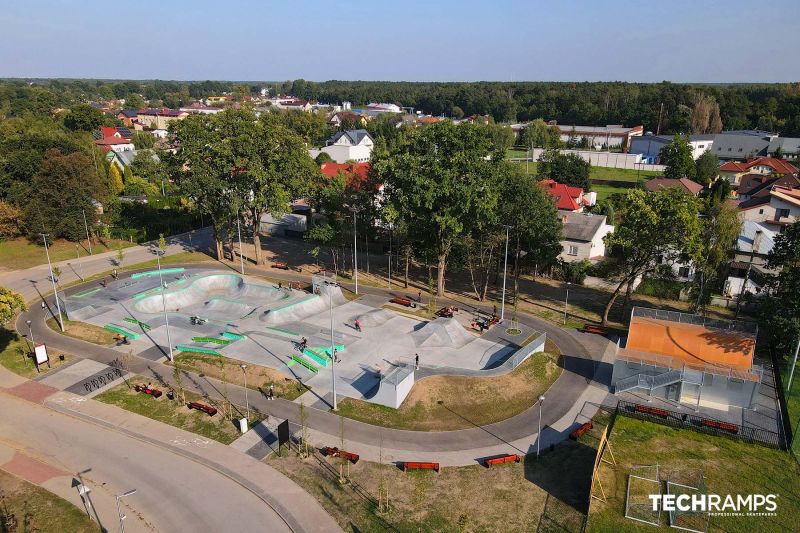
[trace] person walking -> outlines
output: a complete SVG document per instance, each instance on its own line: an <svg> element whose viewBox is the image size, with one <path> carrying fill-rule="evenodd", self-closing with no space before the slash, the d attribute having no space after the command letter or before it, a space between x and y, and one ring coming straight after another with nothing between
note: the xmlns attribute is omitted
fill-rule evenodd
<svg viewBox="0 0 800 533"><path fill-rule="evenodd" d="M421 303L422 299L422 295L421 291L418 291L418 302Z"/></svg>
<svg viewBox="0 0 800 533"><path fill-rule="evenodd" d="M269 385L268 394L268 400L274 400L274 387L272 383Z"/></svg>
<svg viewBox="0 0 800 533"><path fill-rule="evenodd" d="M419 355L418 352L415 356L415 370L419 370Z"/></svg>
<svg viewBox="0 0 800 533"><path fill-rule="evenodd" d="M354 323L354 325L355 329L359 332L361 332L361 327L360 322L357 318Z"/></svg>

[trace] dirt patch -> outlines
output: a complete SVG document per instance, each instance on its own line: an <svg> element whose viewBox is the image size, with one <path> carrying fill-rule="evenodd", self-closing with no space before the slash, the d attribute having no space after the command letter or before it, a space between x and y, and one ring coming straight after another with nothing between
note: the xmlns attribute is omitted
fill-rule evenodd
<svg viewBox="0 0 800 533"><path fill-rule="evenodd" d="M116 341L117 334L113 332L91 324L83 322L71 321L63 318L65 331L61 332L57 319L51 318L47 320L47 326L55 331L71 337L104 346L112 344Z"/></svg>

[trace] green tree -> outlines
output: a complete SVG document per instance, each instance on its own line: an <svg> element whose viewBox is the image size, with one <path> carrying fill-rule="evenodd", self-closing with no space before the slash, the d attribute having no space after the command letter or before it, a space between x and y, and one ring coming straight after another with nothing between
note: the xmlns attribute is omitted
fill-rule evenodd
<svg viewBox="0 0 800 533"><path fill-rule="evenodd" d="M454 105L451 109L451 113L452 117L458 120L462 119L464 116L464 112L462 108L456 105Z"/></svg>
<svg viewBox="0 0 800 533"><path fill-rule="evenodd" d="M767 268L778 272L768 277L766 285L767 293L759 312L759 319L761 326L769 335L770 347L781 356L789 354L800 337L800 278L800 224L796 223L787 227L783 233L776 236L773 247L767 258Z"/></svg>
<svg viewBox="0 0 800 533"><path fill-rule="evenodd" d="M0 325L7 324L16 314L27 310L27 306L23 297L19 294L5 287L0 286Z"/></svg>
<svg viewBox="0 0 800 533"><path fill-rule="evenodd" d="M320 152L315 158L314 160L318 166L326 163L335 161L333 159L328 153L324 152Z"/></svg>
<svg viewBox="0 0 800 533"><path fill-rule="evenodd" d="M550 126L541 119L536 119L528 124L520 133L519 144L527 148L561 148L564 144L560 139L560 132L557 127Z"/></svg>
<svg viewBox="0 0 800 533"><path fill-rule="evenodd" d="M144 108L146 104L144 98L140 94L136 93L128 93L125 97L125 108L138 110Z"/></svg>
<svg viewBox="0 0 800 533"><path fill-rule="evenodd" d="M706 305L710 302L712 289L719 284L719 273L723 265L734 256L734 245L741 230L742 224L739 218L737 209L724 202L717 201L713 195L703 200L703 205L699 237L700 243L699 253L692 258L692 262L695 268L695 274L689 291L693 301L692 312L703 312Z"/></svg>
<svg viewBox="0 0 800 533"><path fill-rule="evenodd" d="M411 130L399 138L391 156L387 154L376 156L373 161L374 170L384 183L387 201L405 222L434 246L437 259L437 293L443 296L445 289L445 273L449 256L457 239L469 233L470 229L492 217L498 200L496 173L504 158L504 150L493 143L492 131L488 127L463 123L456 126L450 121L441 121L424 128Z"/></svg>
<svg viewBox="0 0 800 533"><path fill-rule="evenodd" d="M611 295L604 309L602 323L606 325L610 310L623 288L627 285L629 290L637 277L643 276L656 268L658 258L674 261L680 258L696 258L700 247L700 227L697 202L695 198L676 188L668 188L655 193L647 193L641 190L630 190L621 200L619 213L621 220L613 232L606 236L605 243L619 264L621 279L618 285Z"/></svg>
<svg viewBox="0 0 800 533"><path fill-rule="evenodd" d="M660 154L661 164L666 166L664 173L665 177L674 179L687 178L694 180L696 177L696 168L694 160L692 156L692 149L689 143L688 137L681 135L676 135L671 142L662 148Z"/></svg>
<svg viewBox="0 0 800 533"><path fill-rule="evenodd" d="M715 180L719 173L719 162L717 158L714 154L707 150L696 160L696 166L695 181L703 185L707 185Z"/></svg>
<svg viewBox="0 0 800 533"><path fill-rule="evenodd" d="M83 131L90 132L96 129L103 123L104 116L102 111L87 104L77 104L72 106L67 114L64 118L64 124L69 130L76 131Z"/></svg>
<svg viewBox="0 0 800 533"><path fill-rule="evenodd" d="M556 149L548 149L540 157L537 168L537 177L540 179L551 179L557 182L575 187L579 187L588 192L590 185L589 179L591 170L591 165L578 155L573 153L563 154Z"/></svg>
<svg viewBox="0 0 800 533"><path fill-rule="evenodd" d="M148 132L141 131L137 131L133 133L132 141L134 145L137 150L148 149L153 148L155 141L155 136Z"/></svg>
<svg viewBox="0 0 800 533"><path fill-rule="evenodd" d="M262 114L261 121L265 124L279 123L301 138L303 142L310 146L319 146L324 145L326 140L330 137L331 131L324 114L318 113L311 113L295 110L284 110L282 111L273 111Z"/></svg>

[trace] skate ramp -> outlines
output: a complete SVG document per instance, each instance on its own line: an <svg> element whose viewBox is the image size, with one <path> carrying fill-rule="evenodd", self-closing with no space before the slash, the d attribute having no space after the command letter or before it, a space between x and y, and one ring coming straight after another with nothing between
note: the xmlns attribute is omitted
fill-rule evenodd
<svg viewBox="0 0 800 533"><path fill-rule="evenodd" d="M167 289L163 296L159 293L148 295L135 303L134 310L141 313L152 314L162 313L164 304L168 312L180 312L202 315L207 314L231 318L241 318L262 305L288 298L291 294L280 289L246 282L241 276L230 274L214 274L197 278L188 285L173 289Z"/></svg>
<svg viewBox="0 0 800 533"><path fill-rule="evenodd" d="M421 347L450 347L459 348L476 339L462 327L455 318L437 318L411 334L416 346Z"/></svg>
<svg viewBox="0 0 800 533"><path fill-rule="evenodd" d="M384 324L398 315L387 309L375 309L355 317L355 320L358 320L363 327L376 327Z"/></svg>
<svg viewBox="0 0 800 533"><path fill-rule="evenodd" d="M319 295L314 294L303 300L265 311L259 318L263 322L270 325L278 325L293 322L302 321L310 316L318 314L328 310L331 304L331 299L334 307L345 304L347 300L341 291L340 287L325 286Z"/></svg>

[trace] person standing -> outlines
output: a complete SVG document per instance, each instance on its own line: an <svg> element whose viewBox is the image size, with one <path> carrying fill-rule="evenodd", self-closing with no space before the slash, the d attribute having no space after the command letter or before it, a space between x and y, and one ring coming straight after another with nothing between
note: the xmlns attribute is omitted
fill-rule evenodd
<svg viewBox="0 0 800 533"><path fill-rule="evenodd" d="M268 400L274 400L274 387L272 383L270 383L268 391Z"/></svg>
<svg viewBox="0 0 800 533"><path fill-rule="evenodd" d="M359 332L361 332L361 325L359 320L357 318L354 323L355 329Z"/></svg>
<svg viewBox="0 0 800 533"><path fill-rule="evenodd" d="M419 355L418 352L415 356L415 370L419 370Z"/></svg>

